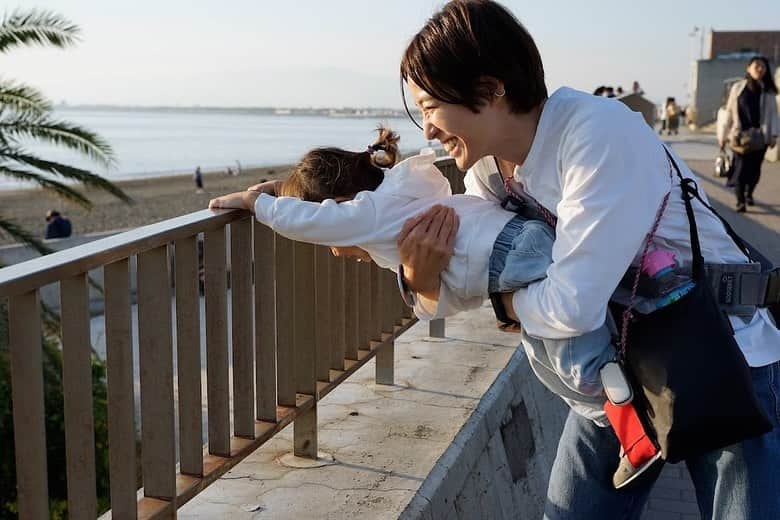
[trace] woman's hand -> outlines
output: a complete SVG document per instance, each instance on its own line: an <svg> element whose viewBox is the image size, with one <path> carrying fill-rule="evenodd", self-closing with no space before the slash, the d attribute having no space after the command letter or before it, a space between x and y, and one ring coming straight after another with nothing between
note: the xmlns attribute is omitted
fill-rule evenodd
<svg viewBox="0 0 780 520"><path fill-rule="evenodd" d="M242 209L254 212L254 205L260 193L253 191L242 191L233 193L212 199L209 203L209 209Z"/></svg>
<svg viewBox="0 0 780 520"><path fill-rule="evenodd" d="M247 190L248 191L260 193L266 193L270 195L277 196L280 189L284 181L282 180L270 180L272 181L267 181L250 186Z"/></svg>
<svg viewBox="0 0 780 520"><path fill-rule="evenodd" d="M404 275L410 289L432 300L438 300L440 281L439 275L446 267L454 251L455 238L459 224L458 216L452 208L437 205L425 212L406 221L397 240L401 261L404 267Z"/></svg>

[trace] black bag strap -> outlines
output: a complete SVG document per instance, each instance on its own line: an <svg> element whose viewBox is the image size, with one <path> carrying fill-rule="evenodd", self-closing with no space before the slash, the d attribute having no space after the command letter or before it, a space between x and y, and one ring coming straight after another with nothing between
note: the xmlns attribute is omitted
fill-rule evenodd
<svg viewBox="0 0 780 520"><path fill-rule="evenodd" d="M729 223L709 204L702 199L698 191L697 183L692 179L688 179L683 177L674 159L665 144L664 149L668 158L673 166L680 181L683 192L683 198L686 203L686 213L690 204L691 197L695 198L706 208L720 220L730 238L745 255L752 261L758 261L763 264L760 260L764 257L757 251L743 240L733 229ZM688 216L691 223L692 214ZM695 227L695 218L693 224Z"/></svg>

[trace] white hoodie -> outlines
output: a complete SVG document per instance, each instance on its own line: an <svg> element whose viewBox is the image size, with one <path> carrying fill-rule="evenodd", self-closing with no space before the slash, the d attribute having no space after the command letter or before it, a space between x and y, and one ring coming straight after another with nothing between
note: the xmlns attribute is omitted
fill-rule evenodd
<svg viewBox="0 0 780 520"><path fill-rule="evenodd" d="M452 195L449 183L434 164L435 154L429 153L406 159L385 173L385 179L375 191L359 192L353 200L338 203L331 199L318 203L304 201L291 197L275 197L262 193L255 203L255 213L258 221L271 227L278 233L291 239L329 246L358 246L365 250L379 266L396 271L401 261L396 241L405 221L437 204L446 205L455 209L460 219L460 224L456 237L454 253L447 267L441 274L442 288L448 303L441 316L436 315L436 305L427 305L419 300L414 312L422 319L434 319L479 306L487 295L488 275L488 264L494 242L503 228L516 214L502 209L498 204L470 195Z"/></svg>

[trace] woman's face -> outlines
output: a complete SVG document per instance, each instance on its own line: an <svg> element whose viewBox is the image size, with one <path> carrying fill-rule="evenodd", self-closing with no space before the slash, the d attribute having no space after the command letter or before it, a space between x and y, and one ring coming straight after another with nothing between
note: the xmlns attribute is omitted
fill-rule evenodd
<svg viewBox="0 0 780 520"><path fill-rule="evenodd" d="M443 102L433 97L413 82L409 81L409 88L415 103L421 110L423 117L423 125L424 135L427 140L437 139L455 160L458 167L464 171L473 166L476 161L488 154L487 147L491 118L490 105L484 106L479 113L475 113L465 106Z"/></svg>
<svg viewBox="0 0 780 520"><path fill-rule="evenodd" d="M754 60L748 65L747 70L748 75L755 81L760 81L763 77L766 71L766 68L764 64L761 60Z"/></svg>

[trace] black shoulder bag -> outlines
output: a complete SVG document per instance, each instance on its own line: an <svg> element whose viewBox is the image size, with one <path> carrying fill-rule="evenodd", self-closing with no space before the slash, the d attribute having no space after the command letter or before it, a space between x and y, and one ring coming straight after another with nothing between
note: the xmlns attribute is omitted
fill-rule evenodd
<svg viewBox="0 0 780 520"><path fill-rule="evenodd" d="M675 170L680 181L689 224L693 259L692 276L696 287L674 303L646 315L632 314L632 303L625 307L613 305L612 310L621 333L618 358L634 388L634 404L647 430L658 444L665 460L673 463L764 434L772 428L755 394L748 365L735 339L728 317L720 309L705 276L703 260L691 198L699 197L695 181L682 176L676 163L667 150L668 159ZM658 213L655 225L646 242L642 256L643 261L669 198L667 194ZM746 250L740 238L728 227L729 234L741 249ZM638 270L631 301L636 292Z"/></svg>

